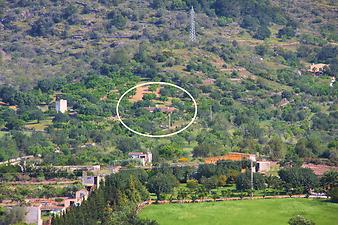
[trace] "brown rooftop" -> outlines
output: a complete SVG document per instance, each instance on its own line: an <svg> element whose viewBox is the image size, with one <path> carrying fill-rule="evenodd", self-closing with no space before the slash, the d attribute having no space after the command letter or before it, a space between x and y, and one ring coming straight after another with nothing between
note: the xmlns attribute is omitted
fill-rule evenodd
<svg viewBox="0 0 338 225"><path fill-rule="evenodd" d="M203 84L205 85L209 85L214 84L216 80L214 79L208 78L210 79L207 79L203 80Z"/></svg>
<svg viewBox="0 0 338 225"><path fill-rule="evenodd" d="M285 98L284 98L279 102L279 106L282 107L283 107L289 104L289 101Z"/></svg>
<svg viewBox="0 0 338 225"><path fill-rule="evenodd" d="M314 64L310 65L308 71L311 72L320 72L320 71L324 70L324 68L329 66L328 64L318 63L319 64Z"/></svg>
<svg viewBox="0 0 338 225"><path fill-rule="evenodd" d="M320 176L324 174L324 173L329 171L332 170L338 171L338 167L336 166L330 166L321 164L317 164L319 165L308 163L310 164L303 164L302 167L304 168L308 168L312 170L317 176Z"/></svg>

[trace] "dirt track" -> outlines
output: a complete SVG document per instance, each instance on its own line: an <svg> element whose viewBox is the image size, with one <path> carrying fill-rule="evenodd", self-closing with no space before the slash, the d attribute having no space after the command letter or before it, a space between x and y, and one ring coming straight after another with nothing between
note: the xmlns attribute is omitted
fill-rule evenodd
<svg viewBox="0 0 338 225"><path fill-rule="evenodd" d="M137 88L136 89L136 93L135 95L131 97L131 101L134 102L141 101L143 98L144 94L151 93L155 93L158 98L160 95L160 88L159 86L155 92L149 91L148 86L142 86Z"/></svg>

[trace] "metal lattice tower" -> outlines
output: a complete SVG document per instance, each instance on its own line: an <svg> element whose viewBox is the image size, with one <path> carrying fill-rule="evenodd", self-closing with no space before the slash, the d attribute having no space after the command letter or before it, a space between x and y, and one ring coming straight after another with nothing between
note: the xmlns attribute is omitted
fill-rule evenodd
<svg viewBox="0 0 338 225"><path fill-rule="evenodd" d="M190 40L191 42L195 42L196 40L195 22L195 12L193 6L190 11Z"/></svg>

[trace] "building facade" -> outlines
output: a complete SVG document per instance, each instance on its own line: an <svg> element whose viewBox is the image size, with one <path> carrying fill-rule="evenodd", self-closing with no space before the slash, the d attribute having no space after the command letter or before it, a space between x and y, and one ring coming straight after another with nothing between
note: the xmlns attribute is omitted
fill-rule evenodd
<svg viewBox="0 0 338 225"><path fill-rule="evenodd" d="M98 189L100 185L101 181L103 181L104 183L105 178L104 176L96 175L92 176L88 176L85 172L82 177L82 185L88 190Z"/></svg>
<svg viewBox="0 0 338 225"><path fill-rule="evenodd" d="M30 224L38 225L42 225L43 223L43 221L41 217L41 206L28 206L30 207L25 207L25 217L24 219L25 223Z"/></svg>
<svg viewBox="0 0 338 225"><path fill-rule="evenodd" d="M56 112L59 113L59 112L64 113L67 111L67 100L61 99L57 99L56 102Z"/></svg>
<svg viewBox="0 0 338 225"><path fill-rule="evenodd" d="M146 164L151 165L152 161L152 153L150 152L145 152L147 153L141 152L130 152L129 154L128 152L128 157L132 159L136 159L140 160L143 166L148 165Z"/></svg>
<svg viewBox="0 0 338 225"><path fill-rule="evenodd" d="M256 172L263 173L265 173L269 171L271 166L271 162L269 161L257 161L256 164Z"/></svg>

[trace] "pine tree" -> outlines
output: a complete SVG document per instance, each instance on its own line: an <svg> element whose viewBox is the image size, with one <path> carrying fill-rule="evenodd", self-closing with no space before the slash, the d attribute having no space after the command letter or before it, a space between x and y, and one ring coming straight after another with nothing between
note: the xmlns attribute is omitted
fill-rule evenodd
<svg viewBox="0 0 338 225"><path fill-rule="evenodd" d="M137 203L141 201L141 197L140 194L137 189L136 180L134 176L132 175L130 175L129 182L127 190L127 193L129 198L133 203Z"/></svg>

